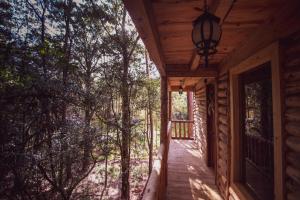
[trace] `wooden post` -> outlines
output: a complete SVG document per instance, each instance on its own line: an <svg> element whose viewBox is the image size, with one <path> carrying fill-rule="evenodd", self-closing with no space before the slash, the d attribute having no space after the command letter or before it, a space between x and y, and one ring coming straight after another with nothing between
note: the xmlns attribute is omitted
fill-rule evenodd
<svg viewBox="0 0 300 200"><path fill-rule="evenodd" d="M168 88L167 77L165 76L161 76L161 123L160 140L161 145L162 143L166 144L167 142L167 135L168 117Z"/></svg>
<svg viewBox="0 0 300 200"><path fill-rule="evenodd" d="M161 122L160 141L161 146L163 144L166 148L168 144L168 97L168 84L167 77L165 76L161 76ZM167 153L165 150L162 161L161 182L162 189L161 187L161 195L160 193L161 198L159 199L162 199L165 194L166 190L167 180L167 167L168 169L167 162Z"/></svg>
<svg viewBox="0 0 300 200"><path fill-rule="evenodd" d="M190 121L193 120L193 93L194 92L188 91L187 95L188 111L188 118ZM188 123L188 137L190 138L192 137L193 129L193 123Z"/></svg>
<svg viewBox="0 0 300 200"><path fill-rule="evenodd" d="M169 121L173 120L172 119L172 91L169 91L169 102L168 100L169 106L169 115L168 118L169 116Z"/></svg>

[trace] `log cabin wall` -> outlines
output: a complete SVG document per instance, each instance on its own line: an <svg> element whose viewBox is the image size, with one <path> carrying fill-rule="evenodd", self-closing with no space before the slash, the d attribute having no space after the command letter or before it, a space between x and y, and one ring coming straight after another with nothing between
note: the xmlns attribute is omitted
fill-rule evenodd
<svg viewBox="0 0 300 200"><path fill-rule="evenodd" d="M229 124L230 117L229 110L229 80L228 73L224 73L217 78L217 83L216 92L217 96L216 101L216 123L217 129L216 127L217 139L217 156L216 183L224 199L227 199L228 195L229 180L230 164L229 157L230 159L230 137Z"/></svg>
<svg viewBox="0 0 300 200"><path fill-rule="evenodd" d="M193 130L194 138L196 142L201 153L202 159L207 160L207 125L206 120L207 116L206 111L206 89L204 85L197 84L196 88L195 89L193 105L193 115L194 123Z"/></svg>
<svg viewBox="0 0 300 200"><path fill-rule="evenodd" d="M300 161L300 96L300 33L296 33L283 39L280 43L281 57L282 63L280 67L282 71L281 75L282 81L282 87L278 89L282 95L283 105L283 122L282 127L284 131L283 134L283 171L283 199L292 200L296 200L300 199ZM218 138L217 143L218 148L217 171L217 184L221 193L225 199L234 200L238 200L240 199L235 191L231 187L229 169L232 167L230 161L230 131L229 92L229 84L228 73L218 76L217 99L217 129ZM276 199L282 199L277 197Z"/></svg>
<svg viewBox="0 0 300 200"><path fill-rule="evenodd" d="M282 43L283 55L283 79L284 111L284 118L283 123L285 138L285 147L286 145L285 154L285 167L284 174L286 177L286 182L285 186L286 194L286 198L289 200L293 200L300 199L300 55L300 32L288 38Z"/></svg>

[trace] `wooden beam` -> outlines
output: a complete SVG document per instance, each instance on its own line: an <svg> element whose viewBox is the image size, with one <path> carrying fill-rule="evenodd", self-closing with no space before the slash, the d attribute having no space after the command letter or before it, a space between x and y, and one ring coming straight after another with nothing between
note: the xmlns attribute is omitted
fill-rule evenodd
<svg viewBox="0 0 300 200"><path fill-rule="evenodd" d="M185 64L167 64L166 67L166 72L171 71L189 71L189 66Z"/></svg>
<svg viewBox="0 0 300 200"><path fill-rule="evenodd" d="M223 60L220 64L219 69L220 74L222 74L229 70L230 68L234 67L258 51L266 47L273 42L284 38L293 33L300 31L300 25L299 27L300 19L300 2L297 0L291 0L283 3L283 4L279 9L275 11L271 18L265 23L257 28L254 32L250 34L248 38L240 44L238 48L237 48L229 54Z"/></svg>
<svg viewBox="0 0 300 200"><path fill-rule="evenodd" d="M194 91L194 88L196 87L192 86L185 86L184 88L183 86L183 91ZM179 91L180 86L171 86L171 91Z"/></svg>
<svg viewBox="0 0 300 200"><path fill-rule="evenodd" d="M209 7L209 11L210 13L214 13L216 16L220 17L220 22L221 24L227 12L233 4L234 0L212 0L208 6ZM195 50L193 54L192 58L190 62L190 67L191 71L195 71L199 67L200 57Z"/></svg>
<svg viewBox="0 0 300 200"><path fill-rule="evenodd" d="M215 0L212 4L211 8L209 9L211 13L213 13L220 18L220 22L222 25L224 18L225 18L227 13L231 8L236 0Z"/></svg>
<svg viewBox="0 0 300 200"><path fill-rule="evenodd" d="M220 2L226 2L226 4L228 0L221 0L223 1L219 0L213 0L213 2L212 0L208 6L209 6L209 12L214 13L216 12L219 7L220 9Z"/></svg>
<svg viewBox="0 0 300 200"><path fill-rule="evenodd" d="M129 13L141 37L149 53L151 59L155 64L158 70L162 76L165 76L165 63L163 55L162 50L156 23L155 22L155 18L153 14L152 4L151 4L150 0L123 0L125 7Z"/></svg>
<svg viewBox="0 0 300 200"><path fill-rule="evenodd" d="M168 77L216 77L218 72L217 73L217 68L214 66L213 66L206 68L200 68L195 71L190 71L188 65L180 65L180 67L177 66L179 65L167 65L166 69L166 73Z"/></svg>
<svg viewBox="0 0 300 200"><path fill-rule="evenodd" d="M191 71L194 71L198 68L200 60L200 56L195 52L197 51L194 51L191 62L190 63L190 67Z"/></svg>

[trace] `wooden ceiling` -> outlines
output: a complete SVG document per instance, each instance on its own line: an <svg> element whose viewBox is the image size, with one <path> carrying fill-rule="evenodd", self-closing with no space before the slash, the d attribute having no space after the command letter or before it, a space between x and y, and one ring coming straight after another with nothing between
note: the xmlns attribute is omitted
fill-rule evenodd
<svg viewBox="0 0 300 200"><path fill-rule="evenodd" d="M137 28L150 54L151 59L154 61L162 76L168 73L177 74L178 80L180 80L180 74L184 77L192 76L200 70L204 77L212 75L215 73L204 73L203 64L203 59L197 55L191 39L192 23L203 11L204 0L124 0L125 5ZM221 18L222 32L222 36L219 44L217 48L218 52L209 58L209 67L217 71L219 66L241 46L259 29L264 25L270 23L277 10L286 2L281 0L207 0L210 12ZM179 82L175 83L172 79L172 85L179 85ZM225 19L224 19L229 9L230 11Z"/></svg>
<svg viewBox="0 0 300 200"><path fill-rule="evenodd" d="M161 44L163 56L166 64L171 65L183 64L190 65L192 61L195 49L191 39L192 25L193 21L200 15L202 14L203 0L152 0L151 3L155 20L155 26L157 27L159 38ZM234 49L249 36L254 29L268 20L273 12L275 7L274 0L238 0L234 3L230 12L222 25L223 32L218 49L217 47L218 52L209 59L210 64L219 64L225 56ZM222 19L223 19L227 11L230 7L233 1L227 0L212 0L207 2L211 8L214 4L218 4L213 12ZM203 59L200 59L200 66L203 62Z"/></svg>

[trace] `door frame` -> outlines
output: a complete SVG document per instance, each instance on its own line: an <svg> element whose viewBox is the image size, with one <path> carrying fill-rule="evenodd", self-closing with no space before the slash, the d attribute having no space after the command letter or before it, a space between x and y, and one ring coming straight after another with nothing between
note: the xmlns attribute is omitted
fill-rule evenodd
<svg viewBox="0 0 300 200"><path fill-rule="evenodd" d="M242 62L235 67L231 68L229 72L230 80L230 97L231 139L231 156L230 183L229 192L238 199L253 199L241 182L241 159L240 151L241 151L239 143L240 139L240 110L241 112L240 103L240 94L239 75L257 67L267 62L271 63L272 96L273 106L273 119L274 141L274 192L275 200L284 199L283 174L283 147L282 112L282 94L281 60L282 62L280 47L278 42L276 42L259 51Z"/></svg>

